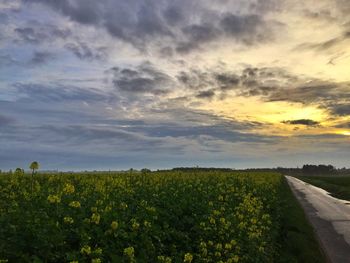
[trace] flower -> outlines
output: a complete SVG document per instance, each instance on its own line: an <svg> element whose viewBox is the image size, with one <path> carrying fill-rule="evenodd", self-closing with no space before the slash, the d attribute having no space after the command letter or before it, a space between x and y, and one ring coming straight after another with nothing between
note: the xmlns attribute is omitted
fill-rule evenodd
<svg viewBox="0 0 350 263"><path fill-rule="evenodd" d="M184 256L184 261L182 262L191 263L193 259L193 255L190 253L186 253Z"/></svg>
<svg viewBox="0 0 350 263"><path fill-rule="evenodd" d="M101 255L103 251L102 248L97 248L92 252L97 255Z"/></svg>
<svg viewBox="0 0 350 263"><path fill-rule="evenodd" d="M69 217L64 217L64 223L69 224L73 224L74 222L73 218Z"/></svg>
<svg viewBox="0 0 350 263"><path fill-rule="evenodd" d="M69 203L69 206L75 208L80 208L81 206L80 202L78 201L73 201Z"/></svg>
<svg viewBox="0 0 350 263"><path fill-rule="evenodd" d="M91 253L91 247L87 245L86 245L82 247L80 251L82 255L83 254L90 255Z"/></svg>
<svg viewBox="0 0 350 263"><path fill-rule="evenodd" d="M136 220L137 219L132 219L130 220L131 224L133 230L136 231L139 229L140 225Z"/></svg>
<svg viewBox="0 0 350 263"><path fill-rule="evenodd" d="M135 252L134 247L128 247L124 249L123 253L130 258L134 258L134 254Z"/></svg>
<svg viewBox="0 0 350 263"><path fill-rule="evenodd" d="M159 262L164 263L171 263L172 261L173 260L169 257L163 256L158 256L157 258Z"/></svg>
<svg viewBox="0 0 350 263"><path fill-rule="evenodd" d="M57 195L49 195L47 198L48 201L53 204L56 203L60 203L61 201L60 197Z"/></svg>
<svg viewBox="0 0 350 263"><path fill-rule="evenodd" d="M112 230L116 230L118 227L118 222L116 221L112 221L111 226Z"/></svg>
<svg viewBox="0 0 350 263"><path fill-rule="evenodd" d="M91 217L91 222L96 223L94 224L99 224L100 220L100 215L97 213L93 213Z"/></svg>
<svg viewBox="0 0 350 263"><path fill-rule="evenodd" d="M70 194L75 192L75 189L74 185L67 183L66 183L63 189L63 192L67 194Z"/></svg>
<svg viewBox="0 0 350 263"><path fill-rule="evenodd" d="M144 226L148 228L152 227L151 226L151 223L146 220L144 222Z"/></svg>

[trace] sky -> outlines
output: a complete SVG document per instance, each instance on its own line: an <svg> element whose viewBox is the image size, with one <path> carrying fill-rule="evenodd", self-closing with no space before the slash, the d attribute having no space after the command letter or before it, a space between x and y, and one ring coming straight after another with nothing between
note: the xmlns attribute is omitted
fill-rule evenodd
<svg viewBox="0 0 350 263"><path fill-rule="evenodd" d="M98 0L0 0L0 169L26 168L32 160L38 161L43 169L76 170L98 170L140 168L159 169L184 166L247 168L258 167L296 167L308 163L323 163L349 167L350 137L350 0Z"/></svg>

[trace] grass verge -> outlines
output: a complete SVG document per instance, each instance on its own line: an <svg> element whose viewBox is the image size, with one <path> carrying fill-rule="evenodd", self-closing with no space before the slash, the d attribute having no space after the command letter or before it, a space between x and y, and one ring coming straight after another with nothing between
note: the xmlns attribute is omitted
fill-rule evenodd
<svg viewBox="0 0 350 263"><path fill-rule="evenodd" d="M342 177L337 177L305 176L301 176L297 178L299 179L306 182L321 188L327 191L333 195L334 197L350 201L350 176Z"/></svg>
<svg viewBox="0 0 350 263"><path fill-rule="evenodd" d="M281 249L279 263L299 263L303 262L318 263L322 263L327 262L324 254L323 253L315 236L314 230L308 221L303 210L290 189L285 179L284 180L281 191L282 212L281 225L282 223L281 240Z"/></svg>

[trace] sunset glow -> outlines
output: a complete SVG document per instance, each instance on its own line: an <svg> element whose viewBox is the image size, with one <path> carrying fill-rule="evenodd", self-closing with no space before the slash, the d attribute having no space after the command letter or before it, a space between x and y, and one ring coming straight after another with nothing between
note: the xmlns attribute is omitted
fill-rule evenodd
<svg viewBox="0 0 350 263"><path fill-rule="evenodd" d="M3 0L0 5L0 125L0 168L10 169L19 162L26 163L32 159L40 160L45 169L84 169L144 167L203 166L247 167L283 165L299 166L306 162L324 162L342 166L349 164L347 155L350 151L350 2L343 0L282 0L232 0L226 1L142 0L120 1L65 0L59 1L29 0Z"/></svg>

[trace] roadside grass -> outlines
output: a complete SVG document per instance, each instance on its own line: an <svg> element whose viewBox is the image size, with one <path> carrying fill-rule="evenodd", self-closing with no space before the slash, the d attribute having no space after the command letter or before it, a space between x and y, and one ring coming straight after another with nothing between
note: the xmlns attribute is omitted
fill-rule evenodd
<svg viewBox="0 0 350 263"><path fill-rule="evenodd" d="M300 176L296 178L321 188L329 192L333 196L340 199L349 200L350 202L350 176L339 177L335 177L313 176Z"/></svg>
<svg viewBox="0 0 350 263"><path fill-rule="evenodd" d="M282 226L281 237L280 257L278 262L283 263L300 263L304 262L317 263L322 263L327 262L325 257L315 236L314 230L308 221L303 210L292 192L285 179L284 180L281 189L282 215L281 222Z"/></svg>

